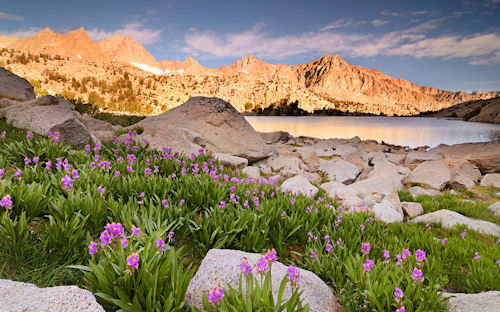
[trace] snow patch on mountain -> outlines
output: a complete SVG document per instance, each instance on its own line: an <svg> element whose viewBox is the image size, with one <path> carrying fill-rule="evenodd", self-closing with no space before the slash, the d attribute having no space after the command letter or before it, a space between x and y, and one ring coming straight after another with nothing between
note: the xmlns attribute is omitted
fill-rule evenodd
<svg viewBox="0 0 500 312"><path fill-rule="evenodd" d="M136 62L131 62L131 64L141 69L142 70L153 73L153 74L160 75L164 74L164 73L161 69L154 67L149 66L145 64L135 63Z"/></svg>

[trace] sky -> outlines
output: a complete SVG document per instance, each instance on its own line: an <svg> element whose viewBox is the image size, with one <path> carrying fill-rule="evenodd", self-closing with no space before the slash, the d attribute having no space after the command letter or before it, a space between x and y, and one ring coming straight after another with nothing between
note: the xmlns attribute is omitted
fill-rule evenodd
<svg viewBox="0 0 500 312"><path fill-rule="evenodd" d="M190 0L174 1L88 0L84 1L62 0L41 1L36 0L4 1L0 4L0 34L22 37L31 36L46 27L60 33L83 27L94 40L103 40L115 34L132 36L158 59L184 60L188 56L194 56L203 66L212 67L233 63L237 59L250 54L270 63L292 64L307 63L326 54L337 54L352 64L380 70L386 74L422 85L453 91L500 90L500 0L467 0L373 1L293 0L285 1L263 0L244 1Z"/></svg>

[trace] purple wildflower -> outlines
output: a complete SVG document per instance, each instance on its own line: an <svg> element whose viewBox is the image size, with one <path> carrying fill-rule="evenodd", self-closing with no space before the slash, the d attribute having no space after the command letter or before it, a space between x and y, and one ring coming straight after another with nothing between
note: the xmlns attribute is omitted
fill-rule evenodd
<svg viewBox="0 0 500 312"><path fill-rule="evenodd" d="M95 253L99 252L98 251L97 247L98 245L99 244L93 241L91 241L88 246L88 253L93 257Z"/></svg>
<svg viewBox="0 0 500 312"><path fill-rule="evenodd" d="M361 250L364 255L367 255L370 251L370 243L361 243L362 249L363 250Z"/></svg>
<svg viewBox="0 0 500 312"><path fill-rule="evenodd" d="M165 249L165 243L162 238L160 238L156 240L156 244L155 247L161 251L164 251Z"/></svg>
<svg viewBox="0 0 500 312"><path fill-rule="evenodd" d="M67 175L65 175L61 180L61 182L65 190L69 192L70 191L72 190L73 184L73 179Z"/></svg>
<svg viewBox="0 0 500 312"><path fill-rule="evenodd" d="M389 251L384 249L383 254L383 255L386 260L384 260L384 264L386 264L390 263L390 255Z"/></svg>
<svg viewBox="0 0 500 312"><path fill-rule="evenodd" d="M133 224L131 231L131 235L134 236L138 237L141 236L141 232L140 228L139 228L134 225Z"/></svg>
<svg viewBox="0 0 500 312"><path fill-rule="evenodd" d="M405 307L403 306L395 310L395 312L406 312Z"/></svg>
<svg viewBox="0 0 500 312"><path fill-rule="evenodd" d="M262 274L265 272L269 271L270 268L269 263L266 259L265 256L261 256L258 261L256 266L257 270L257 273L261 273Z"/></svg>
<svg viewBox="0 0 500 312"><path fill-rule="evenodd" d="M7 194L1 199L0 200L0 205L1 207L5 207L6 209L11 210L13 205L13 201L11 200L11 196Z"/></svg>
<svg viewBox="0 0 500 312"><path fill-rule="evenodd" d="M132 269L137 269L139 266L139 255L137 252L133 252L127 257L126 262L128 266Z"/></svg>
<svg viewBox="0 0 500 312"><path fill-rule="evenodd" d="M277 255L276 257L277 253L276 250L273 248L272 250L268 250L264 256L265 256L266 261L270 263L274 262L278 260Z"/></svg>
<svg viewBox="0 0 500 312"><path fill-rule="evenodd" d="M105 192L105 188L100 186L98 188L97 186L97 191L101 192L100 193L100 196L103 196Z"/></svg>
<svg viewBox="0 0 500 312"><path fill-rule="evenodd" d="M207 295L208 302L212 305L215 306L220 304L220 302L224 296L224 291L221 287L217 286L212 288Z"/></svg>
<svg viewBox="0 0 500 312"><path fill-rule="evenodd" d="M291 284L291 286L292 288L299 284L300 280L300 271L298 268L291 265L290 264L287 271L288 273L286 277L287 279Z"/></svg>
<svg viewBox="0 0 500 312"><path fill-rule="evenodd" d="M363 271L366 272L372 271L371 270L374 264L374 261L370 259L366 259L366 261L363 265Z"/></svg>
<svg viewBox="0 0 500 312"><path fill-rule="evenodd" d="M29 131L26 133L26 138L30 139L33 138L33 132Z"/></svg>
<svg viewBox="0 0 500 312"><path fill-rule="evenodd" d="M400 289L401 288L395 287L394 293L395 301L399 303L404 296L404 292Z"/></svg>
<svg viewBox="0 0 500 312"><path fill-rule="evenodd" d="M481 257L478 252L475 252L475 254L474 259L477 260L481 258Z"/></svg>
<svg viewBox="0 0 500 312"><path fill-rule="evenodd" d="M464 231L459 234L462 236L462 239L465 239L466 232Z"/></svg>
<svg viewBox="0 0 500 312"><path fill-rule="evenodd" d="M247 258L245 258L241 260L240 265L240 270L246 275L250 275L252 272L252 268L248 262Z"/></svg>
<svg viewBox="0 0 500 312"><path fill-rule="evenodd" d="M112 237L108 231L106 230L102 232L101 231L100 240L101 245L105 246L109 245L112 241Z"/></svg>
<svg viewBox="0 0 500 312"><path fill-rule="evenodd" d="M416 268L415 267L412 271L411 277L416 283L417 284L424 281L425 279L421 270Z"/></svg>
<svg viewBox="0 0 500 312"><path fill-rule="evenodd" d="M360 225L362 231L364 231L365 227L365 225L363 224Z"/></svg>
<svg viewBox="0 0 500 312"><path fill-rule="evenodd" d="M418 263L416 264L419 266L423 265L423 261L426 260L426 252L419 249L415 252L416 259Z"/></svg>
<svg viewBox="0 0 500 312"><path fill-rule="evenodd" d="M316 252L314 251L313 251L310 256L310 258L315 259L317 256Z"/></svg>

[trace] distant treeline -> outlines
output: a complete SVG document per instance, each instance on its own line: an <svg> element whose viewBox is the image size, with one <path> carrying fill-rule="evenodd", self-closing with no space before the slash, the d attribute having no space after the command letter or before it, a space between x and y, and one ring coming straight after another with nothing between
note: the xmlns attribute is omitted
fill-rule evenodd
<svg viewBox="0 0 500 312"><path fill-rule="evenodd" d="M336 109L327 109L315 110L311 113L298 107L299 104L298 101L294 101L290 103L281 103L277 106L271 105L265 108L257 107L252 110L251 115L268 116L334 116L375 116L375 115L368 113L355 112L343 111ZM382 112L381 114L376 116L384 116Z"/></svg>

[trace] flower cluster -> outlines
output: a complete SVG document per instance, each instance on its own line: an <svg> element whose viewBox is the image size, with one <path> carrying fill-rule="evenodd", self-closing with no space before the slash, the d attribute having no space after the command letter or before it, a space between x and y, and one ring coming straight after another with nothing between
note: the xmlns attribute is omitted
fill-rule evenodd
<svg viewBox="0 0 500 312"><path fill-rule="evenodd" d="M224 298L224 290L220 287L218 286L211 289L210 289L208 294L207 295L208 302L212 305L215 306L219 305L221 300Z"/></svg>
<svg viewBox="0 0 500 312"><path fill-rule="evenodd" d="M415 282L417 284L421 283L419 282L424 282L425 278L423 277L423 273L420 269L416 268L414 268L412 272L411 277Z"/></svg>
<svg viewBox="0 0 500 312"><path fill-rule="evenodd" d="M370 259L366 259L366 261L363 265L363 271L365 272L369 272L373 268L374 262L374 261Z"/></svg>
<svg viewBox="0 0 500 312"><path fill-rule="evenodd" d="M291 265L288 268L288 273L286 277L289 282L291 283L291 287L293 288L300 283L300 271L298 268Z"/></svg>
<svg viewBox="0 0 500 312"><path fill-rule="evenodd" d="M9 210L11 210L13 206L13 202L10 195L8 193L7 195L0 199L0 207L3 207Z"/></svg>
<svg viewBox="0 0 500 312"><path fill-rule="evenodd" d="M252 268L247 259L248 258L245 258L241 260L240 265L240 270L246 275L250 275L252 272Z"/></svg>
<svg viewBox="0 0 500 312"><path fill-rule="evenodd" d="M68 192L70 192L72 190L73 186L73 179L67 175L65 175L61 180L61 184L62 184L64 189Z"/></svg>

